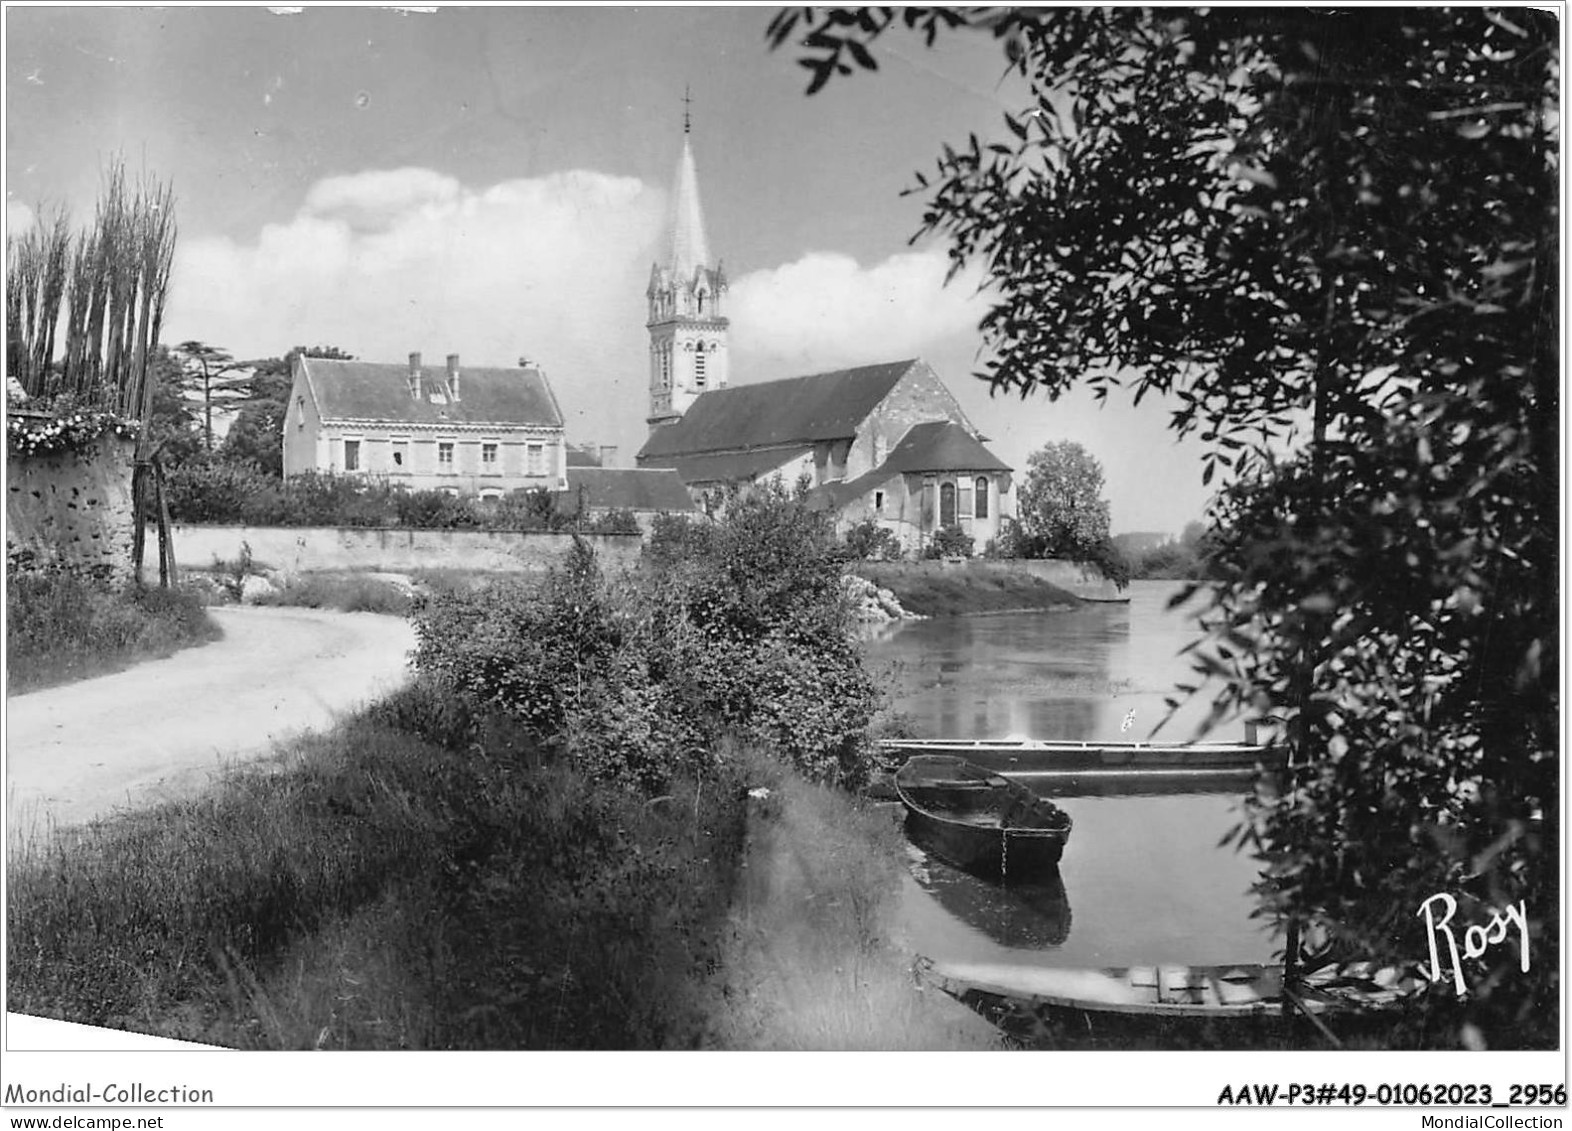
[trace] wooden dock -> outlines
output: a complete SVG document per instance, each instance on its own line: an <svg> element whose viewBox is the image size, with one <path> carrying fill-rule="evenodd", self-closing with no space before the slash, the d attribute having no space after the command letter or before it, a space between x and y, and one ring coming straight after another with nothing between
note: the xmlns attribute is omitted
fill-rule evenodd
<svg viewBox="0 0 1572 1131"><path fill-rule="evenodd" d="M896 739L879 742L881 760L894 767L917 755L955 755L987 770L1025 778L1075 777L1085 779L1135 777L1182 782L1188 777L1236 778L1245 780L1284 769L1287 751L1283 746L1236 743L1093 742L1071 741L940 739Z"/></svg>

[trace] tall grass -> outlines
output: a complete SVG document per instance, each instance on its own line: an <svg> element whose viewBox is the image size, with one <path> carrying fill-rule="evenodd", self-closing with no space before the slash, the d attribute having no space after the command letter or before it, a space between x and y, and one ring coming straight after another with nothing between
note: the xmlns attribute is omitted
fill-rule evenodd
<svg viewBox="0 0 1572 1131"><path fill-rule="evenodd" d="M196 596L172 590L117 586L83 573L62 568L8 569L6 591L8 692L13 694L114 672L142 660L167 656L182 648L211 641L222 635Z"/></svg>
<svg viewBox="0 0 1572 1131"><path fill-rule="evenodd" d="M313 573L293 577L276 591L257 597L255 604L267 606L289 606L334 609L349 612L371 612L402 616L408 614L412 606L411 591L394 582L361 574L331 574Z"/></svg>
<svg viewBox="0 0 1572 1131"><path fill-rule="evenodd" d="M20 1012L236 1047L635 1048L695 1046L704 1039L706 982L715 965L743 820L742 790L722 772L702 782L677 783L658 801L586 780L499 722L480 723L459 705L417 686L325 735L300 739L270 762L234 771L206 795L13 846L9 868L10 1007Z"/></svg>
<svg viewBox="0 0 1572 1131"><path fill-rule="evenodd" d="M727 1008L716 1016L714 1038L720 1047L759 1050L973 1050L1002 1048L1003 1035L980 1017L938 992L919 988L912 975L912 956L903 951L893 931L901 849L898 830L886 811L860 804L848 793L810 784L797 775L755 760L752 779L772 790L754 813L726 951L723 978Z"/></svg>

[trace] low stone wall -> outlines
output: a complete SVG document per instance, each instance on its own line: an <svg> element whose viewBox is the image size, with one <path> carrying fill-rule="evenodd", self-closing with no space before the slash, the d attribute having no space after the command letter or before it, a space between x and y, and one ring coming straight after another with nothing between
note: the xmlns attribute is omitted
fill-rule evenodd
<svg viewBox="0 0 1572 1131"><path fill-rule="evenodd" d="M18 456L7 454L7 549L23 549L92 568L107 568L118 577L130 576L133 526L132 479L136 443L130 439L107 436L80 450L46 455ZM157 560L155 536L153 560Z"/></svg>
<svg viewBox="0 0 1572 1131"><path fill-rule="evenodd" d="M1059 559L1023 559L1001 560L975 558L955 561L924 561L904 564L903 569L919 568L937 573L953 571L996 571L1028 575L1051 583L1084 599L1099 600L1119 599L1124 596L1111 581L1107 580L1093 567Z"/></svg>
<svg viewBox="0 0 1572 1131"><path fill-rule="evenodd" d="M541 572L560 562L572 544L572 534L393 528L287 527L222 526L174 524L176 554L184 569L209 569L215 559L236 562L246 544L257 567L287 572L342 571L409 572L424 569L448 569L496 572ZM599 535L582 536L595 548L603 568L611 571L637 562L643 541L639 535Z"/></svg>

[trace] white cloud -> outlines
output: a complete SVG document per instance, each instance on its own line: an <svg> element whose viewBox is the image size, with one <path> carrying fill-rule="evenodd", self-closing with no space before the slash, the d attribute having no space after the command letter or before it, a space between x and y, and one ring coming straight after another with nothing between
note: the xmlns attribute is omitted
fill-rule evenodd
<svg viewBox="0 0 1572 1131"><path fill-rule="evenodd" d="M988 302L977 290L978 275L966 273L945 284L948 259L938 247L896 255L867 268L844 254L815 252L778 268L754 272L733 281L728 299L733 345L743 370L749 360L784 374L928 354L978 339L976 329Z"/></svg>
<svg viewBox="0 0 1572 1131"><path fill-rule="evenodd" d="M183 238L177 250L164 340L204 339L242 357L280 355L296 344L332 344L366 360L397 362L416 349L434 358L456 351L471 365L512 365L523 355L543 363L569 421L570 438L633 445L643 436L645 370L644 287L664 215L664 194L638 180L579 171L473 189L432 170L409 168L327 178L313 186L293 220L265 226L252 241Z"/></svg>
<svg viewBox="0 0 1572 1131"><path fill-rule="evenodd" d="M646 436L647 382L644 290L650 263L663 248L667 196L639 180L579 170L476 188L428 168L402 168L326 178L312 186L294 218L266 226L250 240L182 237L177 254L163 338L204 340L245 358L280 355L296 344L334 345L368 361L397 362L416 349L435 359L457 351L468 365L512 365L523 355L543 363L577 442L616 443L628 460ZM985 302L971 277L944 284L946 257L938 248L899 254L866 268L844 254L818 253L734 280L729 298L734 380L744 381L911 356L970 355Z"/></svg>

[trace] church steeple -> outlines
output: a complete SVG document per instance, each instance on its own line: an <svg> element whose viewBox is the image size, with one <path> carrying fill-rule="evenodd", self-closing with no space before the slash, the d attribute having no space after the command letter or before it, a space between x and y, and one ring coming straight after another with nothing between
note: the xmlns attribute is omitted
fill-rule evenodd
<svg viewBox="0 0 1572 1131"><path fill-rule="evenodd" d="M728 377L727 320L722 314L722 299L728 287L722 265L712 260L704 228L691 140L690 98L684 93L684 140L673 189L670 254L666 262L653 264L648 288L651 380L649 425L653 428L678 418L706 390L726 386Z"/></svg>

